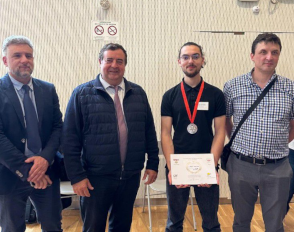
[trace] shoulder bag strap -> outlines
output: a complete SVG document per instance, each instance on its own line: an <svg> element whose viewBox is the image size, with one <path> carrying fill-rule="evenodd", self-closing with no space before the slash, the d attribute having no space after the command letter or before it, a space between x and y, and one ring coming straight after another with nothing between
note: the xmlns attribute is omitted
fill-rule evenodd
<svg viewBox="0 0 294 232"><path fill-rule="evenodd" d="M253 111L261 101L264 97L269 91L272 86L273 86L277 79L277 77L275 77L271 83L266 87L258 97L256 100L247 111L244 115L243 117L239 123L230 140L229 144L231 144L228 146L231 146L233 141L235 137L242 125L248 117Z"/></svg>

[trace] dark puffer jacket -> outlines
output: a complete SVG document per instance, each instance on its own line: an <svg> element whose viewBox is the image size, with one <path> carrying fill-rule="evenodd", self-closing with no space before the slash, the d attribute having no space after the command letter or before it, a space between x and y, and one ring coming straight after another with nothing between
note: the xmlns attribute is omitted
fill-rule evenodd
<svg viewBox="0 0 294 232"><path fill-rule="evenodd" d="M118 128L114 104L113 100L108 94L101 83L98 75L96 79L79 86L74 90L67 107L64 121L63 134L63 150L65 158L65 163L69 179L74 184L84 179L89 175L110 175L117 174L122 172L122 166L120 156L118 138ZM136 173L141 171L144 165L145 159L145 153L149 154L146 168L157 171L159 162L157 141L153 118L146 94L141 87L133 83L129 82L125 79L125 96L123 102L123 107L128 129L128 140L126 160L125 159L124 170Z"/></svg>

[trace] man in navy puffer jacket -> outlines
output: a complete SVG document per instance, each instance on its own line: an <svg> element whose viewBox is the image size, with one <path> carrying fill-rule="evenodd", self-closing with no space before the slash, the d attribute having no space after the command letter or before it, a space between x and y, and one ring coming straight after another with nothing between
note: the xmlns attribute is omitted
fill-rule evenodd
<svg viewBox="0 0 294 232"><path fill-rule="evenodd" d="M63 134L63 146L66 170L73 187L75 193L81 197L81 213L84 224L83 231L104 232L106 224L108 212L110 212L109 221L109 232L126 232L130 230L132 219L133 206L140 183L140 175L144 165L146 152L148 156L146 167L143 179L147 185L156 181L159 160L157 140L153 118L146 94L141 87L128 81L123 77L127 60L127 53L121 45L111 43L104 46L100 52L99 57L101 72L96 79L78 86L73 92L67 107L64 123ZM120 129L122 121L125 129Z"/></svg>

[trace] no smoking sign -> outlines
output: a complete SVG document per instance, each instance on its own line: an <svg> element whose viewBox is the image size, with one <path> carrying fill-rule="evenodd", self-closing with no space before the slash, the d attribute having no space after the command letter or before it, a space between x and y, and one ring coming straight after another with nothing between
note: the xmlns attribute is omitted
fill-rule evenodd
<svg viewBox="0 0 294 232"><path fill-rule="evenodd" d="M114 22L98 21L92 21L92 31L93 39L96 40L118 40L119 38L119 31L118 22Z"/></svg>
<svg viewBox="0 0 294 232"><path fill-rule="evenodd" d="M94 30L97 35L102 35L104 32L104 28L102 26L98 25L99 26L96 26Z"/></svg>
<svg viewBox="0 0 294 232"><path fill-rule="evenodd" d="M113 35L112 36L116 35L117 31L117 28L114 26L110 26L108 29L108 31L109 35Z"/></svg>

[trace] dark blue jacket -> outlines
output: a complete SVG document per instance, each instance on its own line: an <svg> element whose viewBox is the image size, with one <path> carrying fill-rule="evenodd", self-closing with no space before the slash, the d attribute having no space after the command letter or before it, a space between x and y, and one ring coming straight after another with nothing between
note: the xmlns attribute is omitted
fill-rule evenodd
<svg viewBox="0 0 294 232"><path fill-rule="evenodd" d="M100 81L98 75L96 79L77 87L73 92L68 104L64 120L63 135L63 150L65 158L65 163L68 176L72 184L74 184L84 179L89 175L117 175L122 172L122 166L120 156L118 137L118 128L114 104L113 100L106 91ZM151 169L157 171L159 162L158 153L158 146L153 118L146 94L141 87L133 83L129 82L125 78L125 96L123 102L123 108L128 130L128 136L127 153L123 171L137 173L141 171L144 165L145 159L145 153L149 154L146 169Z"/></svg>
<svg viewBox="0 0 294 232"><path fill-rule="evenodd" d="M29 171L32 165L24 162L27 158L24 154L26 139L26 132L24 118L20 102L16 92L8 74L7 74L2 78L0 80L0 194L7 194L11 192L20 180L25 181L27 180ZM62 127L62 115L59 108L59 102L54 85L53 84L33 78L32 81L34 89L35 98L39 122L38 121L40 135L42 143L42 150L39 155L46 159L50 164L53 162L56 152L60 145L60 139ZM57 177L54 174L55 170L50 170L53 167L49 167L50 173L47 172L52 180Z"/></svg>

